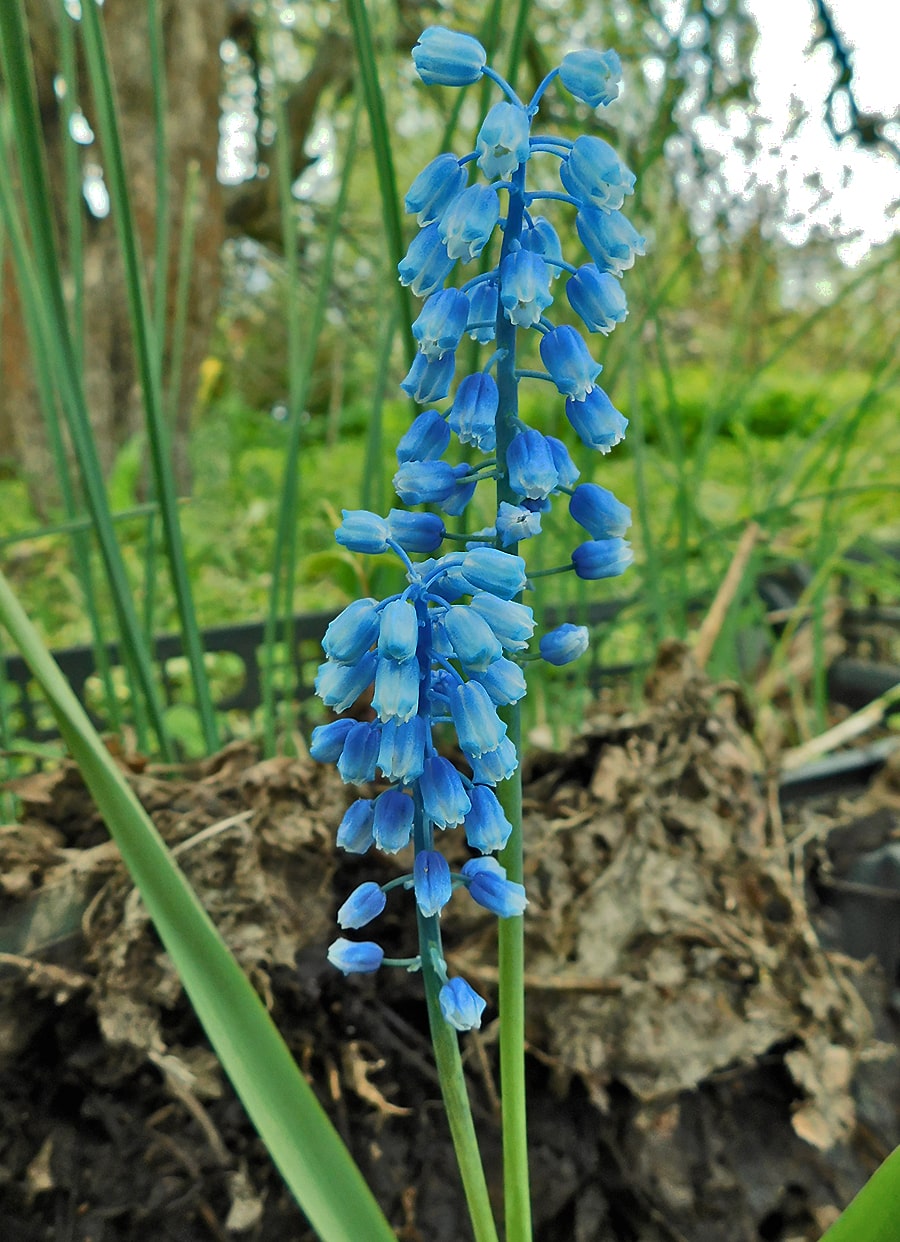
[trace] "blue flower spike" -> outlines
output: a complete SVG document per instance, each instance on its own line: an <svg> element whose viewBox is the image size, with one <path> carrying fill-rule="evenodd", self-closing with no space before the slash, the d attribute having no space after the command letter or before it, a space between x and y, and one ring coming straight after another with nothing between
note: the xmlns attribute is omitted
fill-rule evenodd
<svg viewBox="0 0 900 1242"><path fill-rule="evenodd" d="M564 668L588 650L588 629L567 622L537 637L533 610L521 598L530 588L526 562L517 549L539 536L546 515L571 524L573 549L566 569L585 581L617 576L631 565L630 510L602 485L580 479L571 444L605 454L622 441L628 421L596 381L602 369L585 342L584 332L608 335L628 314L622 279L646 245L621 209L636 181L609 143L591 134L567 140L536 131L541 97L553 82L589 108L607 107L618 97L622 65L613 49L570 51L525 103L488 63L485 49L471 35L436 26L425 30L412 53L417 73L426 86L465 87L483 80L503 92L483 117L474 152L438 154L411 182L404 205L419 227L399 267L399 280L424 302L412 325L416 356L400 387L423 407L399 440L393 486L401 504L384 517L364 510L345 510L335 539L350 552L364 556L396 555L406 580L395 596L355 600L328 626L315 690L335 713L371 706L370 719L337 718L315 729L309 746L312 758L336 765L343 781L373 794L351 802L338 826L337 845L348 853L412 854L405 874L384 887L413 890L420 938L418 955L386 964L421 966L430 998L453 1030L478 1029L486 1003L463 978L449 978L441 947L440 918L458 887L499 919L518 919L528 903L524 886L508 876L495 855L519 859L520 841L505 783L516 775L520 760L506 713L526 695L526 662L536 659ZM518 387L549 379L552 402L565 407L565 439L530 424L519 414ZM366 880L345 899L337 914L343 929L365 928L385 910L385 890ZM329 961L344 974L376 972L385 961L377 943L339 938L328 950ZM447 529L483 484L497 490L497 502L481 531ZM442 833L460 827L472 856L454 873L438 845ZM466 335L486 349L479 365L457 377L457 354ZM565 258L558 228L571 208L583 252ZM578 326L558 321L553 289L563 288ZM543 372L517 360L520 343L541 357ZM452 729L459 764L440 750ZM464 274L465 264L491 256L475 274Z"/></svg>

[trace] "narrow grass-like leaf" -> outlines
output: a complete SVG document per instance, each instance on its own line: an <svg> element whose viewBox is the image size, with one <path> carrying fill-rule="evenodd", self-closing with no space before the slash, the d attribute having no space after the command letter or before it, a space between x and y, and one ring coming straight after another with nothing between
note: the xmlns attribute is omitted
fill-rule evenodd
<svg viewBox="0 0 900 1242"><path fill-rule="evenodd" d="M856 1196L844 1212L823 1237L822 1242L896 1242L900 1217L900 1147L898 1147L887 1158Z"/></svg>
<svg viewBox="0 0 900 1242"><path fill-rule="evenodd" d="M315 1229L325 1242L395 1242L395 1237L341 1139L326 1116L262 1004L109 754L6 582L0 574L0 618L46 694L68 746L117 845L215 1051L273 1159Z"/></svg>

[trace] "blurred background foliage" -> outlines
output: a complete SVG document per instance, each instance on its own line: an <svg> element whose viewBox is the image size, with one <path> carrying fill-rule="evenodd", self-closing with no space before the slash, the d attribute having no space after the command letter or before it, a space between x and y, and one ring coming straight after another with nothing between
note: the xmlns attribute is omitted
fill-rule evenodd
<svg viewBox="0 0 900 1242"><path fill-rule="evenodd" d="M785 182L768 186L752 172L770 137L758 106L758 28L740 0L495 0L490 4L371 0L368 4L105 0L102 11L134 218L151 309L185 557L200 625L340 607L358 592L390 589L395 571L336 549L332 534L341 507L389 507L394 443L413 412L397 395L411 338L399 316L386 187L392 163L400 198L420 166L442 149L470 150L488 92L423 89L408 54L423 27L437 23L477 32L502 71L512 64L521 93L528 94L566 49L615 46L626 68L623 96L597 117L558 91L544 97L542 124L572 137L586 129L608 138L639 177L629 214L650 245L627 282L630 318L597 348L607 390L632 421L627 443L608 457L578 464L634 508L638 567L622 583L586 585L555 576L536 595L536 606L578 608L625 591L631 602L596 638L607 664L644 663L660 638L686 635L693 616L719 585L746 524L759 521L764 533L713 660L714 671L753 682L760 654L738 637L761 623L765 607L752 588L754 573L802 561L813 569L804 603L823 616L829 596L896 598L896 561L847 559L847 551L898 539L898 238L847 252L849 226L833 213L822 178L816 212L800 219ZM147 635L180 627L174 588L162 573L147 571L163 551L159 523L141 507L159 493L148 469L148 435L106 150L98 138L98 87L86 68L77 0L28 0L25 4L65 299L95 440L126 572ZM5 228L0 231L0 537L4 569L52 646L90 641L84 581L73 559L71 525L84 503L66 509L38 381L42 361L27 336L18 274ZM825 0L808 4L809 49L832 67L820 110L834 146L897 161L896 119L861 107L851 56ZM573 538L564 508L557 505L533 567L566 561ZM390 136L389 161L378 147L371 97L362 98L366 55L377 67ZM561 403L523 387L527 416L546 431L568 436ZM2 98L4 163L12 185L18 176L8 82ZM712 133L725 134L750 174L737 186ZM555 673L538 687L534 718L553 723ZM99 589L95 635L115 636L117 611ZM570 254L579 246L563 210L554 218ZM487 497L465 518L473 530L489 519ZM279 597L279 546L286 541L289 565ZM794 131L809 118L794 100Z"/></svg>

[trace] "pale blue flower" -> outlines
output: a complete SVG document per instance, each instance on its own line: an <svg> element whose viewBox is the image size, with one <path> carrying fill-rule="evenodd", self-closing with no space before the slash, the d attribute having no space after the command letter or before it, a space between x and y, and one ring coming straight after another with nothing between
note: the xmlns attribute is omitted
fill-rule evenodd
<svg viewBox="0 0 900 1242"><path fill-rule="evenodd" d="M419 631L418 620L415 607L407 600L400 598L388 602L382 610L377 649L379 657L399 662L407 661L415 655L418 645Z"/></svg>
<svg viewBox="0 0 900 1242"><path fill-rule="evenodd" d="M387 780L409 785L421 776L424 768L426 741L426 722L421 716L417 715L402 723L395 720L388 721L382 726L378 765Z"/></svg>
<svg viewBox="0 0 900 1242"><path fill-rule="evenodd" d="M524 558L490 548L477 548L465 553L459 567L466 580L476 589L490 592L504 599L512 599L524 589L527 583Z"/></svg>
<svg viewBox="0 0 900 1242"><path fill-rule="evenodd" d="M587 627L565 623L543 635L538 643L541 657L550 664L557 666L564 666L579 658L589 648L589 632Z"/></svg>
<svg viewBox="0 0 900 1242"><path fill-rule="evenodd" d="M343 816L337 832L337 846L350 853L364 854L374 842L373 832L374 806L372 800L361 798L352 803Z"/></svg>
<svg viewBox="0 0 900 1242"><path fill-rule="evenodd" d="M471 676L483 685L493 703L499 706L515 704L524 697L527 689L524 672L519 665L505 657L494 661L484 671L473 673Z"/></svg>
<svg viewBox="0 0 900 1242"><path fill-rule="evenodd" d="M506 871L492 856L471 860L462 867L462 874L466 877L468 892L477 903L501 918L514 917L522 914L527 904L525 889L522 885L506 879Z"/></svg>
<svg viewBox="0 0 900 1242"><path fill-rule="evenodd" d="M454 605L449 608L442 618L443 630L453 648L455 654L466 671L484 669L502 654L501 644L488 623L468 606Z"/></svg>
<svg viewBox="0 0 900 1242"><path fill-rule="evenodd" d="M493 451L496 446L495 423L499 397L497 386L493 376L484 372L478 372L461 380L448 417L448 425L457 435L461 443L470 444L485 452Z"/></svg>
<svg viewBox="0 0 900 1242"><path fill-rule="evenodd" d="M498 310L498 289L493 280L483 280L474 285L467 293L470 307L467 323L467 332L471 338L481 343L488 343L495 338L495 327Z"/></svg>
<svg viewBox="0 0 900 1242"><path fill-rule="evenodd" d="M431 295L426 301L418 317L412 325L412 333L418 343L419 350L431 361L439 359L446 353L455 351L465 331L469 312L469 302L467 297L456 288L445 288Z"/></svg>
<svg viewBox="0 0 900 1242"><path fill-rule="evenodd" d="M489 239L499 219L500 203L496 191L484 185L476 184L467 188L451 202L438 223L439 234L451 259L460 259L465 262L478 257Z"/></svg>
<svg viewBox="0 0 900 1242"><path fill-rule="evenodd" d="M517 602L501 599L489 592L478 592L473 597L469 606L469 611L478 615L488 624L504 649L508 651L521 651L526 649L535 629L534 611L529 607Z"/></svg>
<svg viewBox="0 0 900 1242"><path fill-rule="evenodd" d="M479 850L483 855L504 849L513 828L492 789L483 785L474 785L468 790L472 808L463 823L467 841L470 847Z"/></svg>
<svg viewBox="0 0 900 1242"><path fill-rule="evenodd" d="M520 239L523 250L530 251L543 257L554 280L561 274L563 258L562 246L558 234L552 225L545 217L538 216L531 218L530 225L527 220Z"/></svg>
<svg viewBox="0 0 900 1242"><path fill-rule="evenodd" d="M343 718L321 726L316 727L313 732L309 748L310 757L321 763L335 763L340 758L347 735L357 721L350 718Z"/></svg>
<svg viewBox="0 0 900 1242"><path fill-rule="evenodd" d="M590 355L579 333L569 325L562 325L542 336L540 344L541 357L560 393L571 396L578 400L583 399L593 388L595 379L603 368Z"/></svg>
<svg viewBox="0 0 900 1242"><path fill-rule="evenodd" d="M415 213L420 228L436 221L449 204L462 190L467 182L467 173L454 155L445 152L432 160L416 177L405 196L405 208L408 213Z"/></svg>
<svg viewBox="0 0 900 1242"><path fill-rule="evenodd" d="M476 148L479 154L477 162L487 180L508 180L519 165L530 157L530 125L528 116L524 108L506 101L497 102L490 110L482 123L476 143Z"/></svg>
<svg viewBox="0 0 900 1242"><path fill-rule="evenodd" d="M518 542L531 538L541 533L541 514L539 510L533 510L521 505L512 505L504 501L499 504L495 530L499 536L503 547L507 547Z"/></svg>
<svg viewBox="0 0 900 1242"><path fill-rule="evenodd" d="M409 286L416 297L426 297L441 288L454 265L455 260L449 256L439 231L438 223L434 222L419 231L413 239L406 254L397 267L401 285Z"/></svg>
<svg viewBox="0 0 900 1242"><path fill-rule="evenodd" d="M606 393L596 385L583 399L577 400L571 397L566 400L566 417L584 444L605 454L624 439L628 421L612 404Z"/></svg>
<svg viewBox="0 0 900 1242"><path fill-rule="evenodd" d="M614 538L584 542L572 551L572 561L577 577L588 580L597 580L620 575L633 563L634 557L631 547L623 538Z"/></svg>
<svg viewBox="0 0 900 1242"><path fill-rule="evenodd" d="M486 61L486 51L475 37L435 25L424 30L412 51L413 60L419 76L426 85L466 86L479 80Z"/></svg>
<svg viewBox="0 0 900 1242"><path fill-rule="evenodd" d="M413 870L415 898L419 909L426 918L440 913L452 896L452 884L450 868L445 858L438 851L422 850L415 857Z"/></svg>
<svg viewBox="0 0 900 1242"><path fill-rule="evenodd" d="M315 683L315 690L326 706L332 707L336 712L344 711L351 707L372 682L375 674L376 657L374 652L367 652L360 661L352 665L347 665L328 660L319 667Z"/></svg>
<svg viewBox="0 0 900 1242"><path fill-rule="evenodd" d="M633 266L636 257L645 254L645 239L640 236L625 216L617 211L609 212L590 207L583 207L576 215L576 229L581 240L599 269L619 274Z"/></svg>
<svg viewBox="0 0 900 1242"><path fill-rule="evenodd" d="M508 254L500 264L500 299L507 317L515 326L527 328L539 323L545 309L554 301L550 289L550 270L542 257L528 250L521 249Z"/></svg>
<svg viewBox="0 0 900 1242"><path fill-rule="evenodd" d="M464 1031L480 1028L482 1015L487 1003L460 977L454 977L442 986L439 995L439 1003L442 1015L447 1022L458 1031Z"/></svg>
<svg viewBox="0 0 900 1242"><path fill-rule="evenodd" d="M610 104L618 97L622 68L620 60L616 52L610 49L601 53L594 50L586 49L568 53L564 56L559 69L560 80L570 93L593 108Z"/></svg>
<svg viewBox="0 0 900 1242"><path fill-rule="evenodd" d="M426 760L419 786L426 816L441 829L452 828L463 821L471 806L460 776L450 761L441 756L432 756Z"/></svg>
<svg viewBox="0 0 900 1242"><path fill-rule="evenodd" d="M416 417L397 445L396 454L398 462L435 460L441 457L449 444L451 433L443 416L437 410L427 410Z"/></svg>
<svg viewBox="0 0 900 1242"><path fill-rule="evenodd" d="M472 779L476 784L487 785L494 785L508 779L515 771L518 766L518 757L513 742L507 736L495 750L486 752L482 755L471 759L471 764L473 772Z"/></svg>
<svg viewBox="0 0 900 1242"><path fill-rule="evenodd" d="M527 428L515 435L509 445L507 453L507 467L510 488L518 495L525 498L542 499L550 495L559 485L559 474L547 437L535 430Z"/></svg>
<svg viewBox="0 0 900 1242"><path fill-rule="evenodd" d="M573 519L590 533L592 539L597 540L624 536L631 525L631 509L616 499L612 492L593 483L586 483L577 487L571 495L569 503L569 512Z"/></svg>
<svg viewBox="0 0 900 1242"><path fill-rule="evenodd" d="M582 203L607 211L617 210L622 207L625 196L632 193L636 178L632 172L626 168L613 148L602 139L594 136L582 135L577 139L560 166L560 178L567 191Z"/></svg>
<svg viewBox="0 0 900 1242"><path fill-rule="evenodd" d="M391 509L388 522L392 540L409 554L422 554L436 551L445 538L446 531L445 525L438 515L426 513L413 513L402 510Z"/></svg>
<svg viewBox="0 0 900 1242"><path fill-rule="evenodd" d="M467 487L461 480L470 472L470 467L464 463L454 466L442 461L404 462L393 477L393 485L397 494L404 503L413 505L427 503L434 503L442 505Z"/></svg>
<svg viewBox="0 0 900 1242"><path fill-rule="evenodd" d="M589 331L607 335L627 317L627 303L621 282L607 271L599 272L595 264L588 264L581 267L567 282L566 293L571 306L580 317Z"/></svg>
<svg viewBox="0 0 900 1242"><path fill-rule="evenodd" d="M380 728L367 722L357 722L347 735L341 755L337 763L338 772L345 783L361 785L374 780L376 775L376 766L380 745Z"/></svg>
<svg viewBox="0 0 900 1242"><path fill-rule="evenodd" d="M484 687L476 680L463 683L458 683L451 688L449 698L450 710L460 747L469 759L478 758L487 752L495 750L506 735L506 726L498 717L495 706Z"/></svg>
<svg viewBox="0 0 900 1242"><path fill-rule="evenodd" d="M380 886L373 882L365 882L357 887L338 910L337 923L344 929L356 929L366 925L382 913L386 904L386 897Z"/></svg>
<svg viewBox="0 0 900 1242"><path fill-rule="evenodd" d="M439 358L430 359L423 353L417 352L407 375L401 383L401 388L419 404L426 404L443 399L449 391L455 368L455 356L453 352L446 353Z"/></svg>
<svg viewBox="0 0 900 1242"><path fill-rule="evenodd" d="M381 721L396 720L401 723L408 720L417 713L419 702L419 687L421 672L418 659L414 656L402 662L379 658L376 665L375 684L372 700L372 706Z"/></svg>
<svg viewBox="0 0 900 1242"><path fill-rule="evenodd" d="M412 798L398 790L387 790L379 795L374 801L374 815L372 829L374 841L378 848L388 853L395 853L402 849L409 843L412 833L414 814L414 806Z"/></svg>
<svg viewBox="0 0 900 1242"><path fill-rule="evenodd" d="M344 938L338 938L329 948L327 955L328 961L345 975L352 973L371 973L379 969L384 957L384 950L373 942L352 942Z"/></svg>
<svg viewBox="0 0 900 1242"><path fill-rule="evenodd" d="M385 519L373 513L363 510L342 510L343 521L335 532L336 541L351 551L368 554L377 554L387 550L387 540L389 536L389 529Z"/></svg>
<svg viewBox="0 0 900 1242"><path fill-rule="evenodd" d="M379 618L374 599L367 598L352 602L329 624L322 642L323 649L329 658L344 663L356 663L378 638Z"/></svg>

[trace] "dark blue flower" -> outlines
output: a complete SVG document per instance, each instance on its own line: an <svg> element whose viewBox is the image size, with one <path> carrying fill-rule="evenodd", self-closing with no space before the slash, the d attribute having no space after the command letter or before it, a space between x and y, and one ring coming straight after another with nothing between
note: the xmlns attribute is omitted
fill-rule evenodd
<svg viewBox="0 0 900 1242"><path fill-rule="evenodd" d="M328 626L322 643L323 649L329 658L345 663L356 663L376 640L379 627L379 619L374 600L368 598L355 601L346 607Z"/></svg>
<svg viewBox="0 0 900 1242"><path fill-rule="evenodd" d="M417 352L409 372L402 382L401 387L407 394L420 404L425 404L443 399L449 391L455 368L455 356L453 352L449 352L436 359L428 359L424 353Z"/></svg>
<svg viewBox="0 0 900 1242"><path fill-rule="evenodd" d="M396 451L398 462L435 460L441 457L450 442L450 430L443 416L437 410L428 410L417 416L399 441Z"/></svg>
<svg viewBox="0 0 900 1242"><path fill-rule="evenodd" d="M578 400L582 399L593 389L594 381L602 369L591 357L579 333L569 325L561 325L543 336L540 343L541 357L560 393L571 396Z"/></svg>
<svg viewBox="0 0 900 1242"><path fill-rule="evenodd" d="M380 745L380 728L367 722L357 722L348 733L337 767L343 781L349 784L364 784L374 780L376 775L376 766Z"/></svg>
<svg viewBox="0 0 900 1242"><path fill-rule="evenodd" d="M506 101L497 102L490 110L481 125L475 147L479 153L477 162L487 180L508 180L519 165L530 157L530 125L528 116L524 108Z"/></svg>
<svg viewBox="0 0 900 1242"><path fill-rule="evenodd" d="M404 848L409 842L412 832L414 816L414 805L411 797L397 790L386 790L375 799L373 824L372 828L374 841L378 848L388 853L395 853Z"/></svg>
<svg viewBox="0 0 900 1242"><path fill-rule="evenodd" d="M356 929L366 925L382 913L386 904L386 897L380 886L373 882L365 882L357 887L338 910L337 919L339 926L345 929Z"/></svg>
<svg viewBox="0 0 900 1242"><path fill-rule="evenodd" d="M329 948L327 955L328 961L345 975L352 973L371 973L379 969L384 957L384 950L373 942L352 942L344 938L338 938Z"/></svg>
<svg viewBox="0 0 900 1242"><path fill-rule="evenodd" d="M609 104L618 97L622 69L620 59L612 48L602 53L587 49L568 53L564 56L559 69L560 80L570 93L593 108Z"/></svg>
<svg viewBox="0 0 900 1242"><path fill-rule="evenodd" d="M391 509L388 519L391 537L406 552L412 554L424 554L436 551L444 539L446 532L445 525L438 515L426 513L411 513L403 510Z"/></svg>
<svg viewBox="0 0 900 1242"><path fill-rule="evenodd" d="M445 152L432 160L417 176L407 192L404 205L407 212L416 214L418 225L422 227L438 220L442 213L456 195L461 192L467 182L466 172L454 155Z"/></svg>
<svg viewBox="0 0 900 1242"><path fill-rule="evenodd" d="M480 281L467 292L470 308L467 323L467 331L471 338L481 343L488 343L494 339L498 305L498 292L496 284L491 280Z"/></svg>
<svg viewBox="0 0 900 1242"><path fill-rule="evenodd" d="M524 887L520 884L506 879L505 870L492 856L471 860L462 867L462 873L468 881L467 886L471 896L477 903L502 918L520 916L528 902Z"/></svg>
<svg viewBox="0 0 900 1242"><path fill-rule="evenodd" d="M512 599L524 589L527 583L524 559L518 556L490 548L477 548L465 553L459 567L464 577L475 589L490 592L504 599Z"/></svg>
<svg viewBox="0 0 900 1242"><path fill-rule="evenodd" d="M419 687L421 672L418 660L413 657L402 662L379 658L376 665L375 684L372 700L372 706L381 721L396 720L401 723L410 719L416 714L419 704Z"/></svg>
<svg viewBox="0 0 900 1242"><path fill-rule="evenodd" d="M439 995L439 1003L442 1014L446 1022L460 1032L480 1028L482 1015L487 1003L460 977L454 977L442 986Z"/></svg>
<svg viewBox="0 0 900 1242"><path fill-rule="evenodd" d="M372 800L361 798L352 803L343 816L337 832L337 845L349 853L364 854L374 842L373 832L374 806Z"/></svg>
<svg viewBox="0 0 900 1242"><path fill-rule="evenodd" d="M457 435L461 443L473 445L482 451L491 452L496 446L495 422L499 398L496 382L489 373L477 372L461 381L448 416L448 425Z"/></svg>
<svg viewBox="0 0 900 1242"><path fill-rule="evenodd" d="M553 301L550 291L550 270L541 256L524 248L507 254L500 266L500 299L507 318L516 326L526 328L531 327L540 321L544 311Z"/></svg>
<svg viewBox="0 0 900 1242"><path fill-rule="evenodd" d="M344 718L314 728L309 748L310 756L316 761L326 763L335 763L340 758L347 735L357 721L350 718Z"/></svg>
<svg viewBox="0 0 900 1242"><path fill-rule="evenodd" d="M585 206L576 215L576 227L579 237L599 269L619 274L633 266L635 257L645 254L645 239L640 236L624 215L617 211L608 212Z"/></svg>
<svg viewBox="0 0 900 1242"><path fill-rule="evenodd" d="M438 223L434 222L421 230L413 239L404 258L397 267L401 285L409 286L416 297L427 297L441 287L454 266L454 259L449 256L445 245L439 232Z"/></svg>
<svg viewBox="0 0 900 1242"><path fill-rule="evenodd" d="M488 751L495 750L506 735L506 726L498 717L495 706L484 687L476 681L455 684L450 691L450 709L460 747L469 759L478 758Z"/></svg>
<svg viewBox="0 0 900 1242"><path fill-rule="evenodd" d="M564 666L579 658L589 647L589 633L587 627L564 623L542 636L539 643L540 656L551 665Z"/></svg>
<svg viewBox="0 0 900 1242"><path fill-rule="evenodd" d="M479 256L499 220L500 204L496 191L486 186L475 184L467 188L450 203L438 223L439 234L451 259L460 259L466 262Z"/></svg>
<svg viewBox="0 0 900 1242"><path fill-rule="evenodd" d="M566 293L571 306L580 317L589 331L602 333L607 336L627 315L627 303L621 282L607 271L600 272L595 264L588 264L581 267L567 282Z"/></svg>
<svg viewBox="0 0 900 1242"><path fill-rule="evenodd" d="M443 630L463 668L467 671L484 669L502 654L501 644L488 623L469 606L455 605L449 608L442 618Z"/></svg>
<svg viewBox="0 0 900 1242"><path fill-rule="evenodd" d="M483 785L473 785L469 791L472 807L463 824L467 841L470 847L478 850L483 854L493 853L504 848L512 831L512 826L505 814L493 790Z"/></svg>
<svg viewBox="0 0 900 1242"><path fill-rule="evenodd" d="M432 756L425 761L424 770L419 786L426 816L441 829L451 828L462 822L471 805L459 774L450 761L440 756Z"/></svg>
<svg viewBox="0 0 900 1242"><path fill-rule="evenodd" d="M398 662L408 661L416 654L419 634L418 620L415 608L407 599L399 598L388 602L382 610L377 650L380 657Z"/></svg>
<svg viewBox="0 0 900 1242"><path fill-rule="evenodd" d="M584 399L578 400L569 396L566 402L566 416L581 440L586 446L598 450L604 454L623 440L628 421L612 404L605 391L595 386Z"/></svg>
<svg viewBox="0 0 900 1242"><path fill-rule="evenodd" d="M624 536L631 524L631 509L616 499L612 492L593 483L586 483L577 487L572 494L569 504L569 512L573 519L590 533L592 539L597 540Z"/></svg>
<svg viewBox="0 0 900 1242"><path fill-rule="evenodd" d="M386 551L389 534L388 525L384 518L365 510L342 510L343 521L335 532L336 541L351 551L368 554L376 554Z"/></svg>
<svg viewBox="0 0 900 1242"><path fill-rule="evenodd" d="M367 652L358 663L351 665L342 664L329 660L319 666L315 684L316 693L326 705L338 712L347 710L371 684L375 674L376 658L374 652Z"/></svg>
<svg viewBox="0 0 900 1242"><path fill-rule="evenodd" d="M521 541L531 538L541 533L541 512L521 506L512 505L507 502L501 502L498 508L496 523L496 531L504 548Z"/></svg>
<svg viewBox="0 0 900 1242"><path fill-rule="evenodd" d="M412 51L412 56L417 72L424 83L429 85L466 86L479 80L486 61L486 51L475 37L435 25L424 30Z"/></svg>
<svg viewBox="0 0 900 1242"><path fill-rule="evenodd" d="M413 872L416 903L423 915L430 917L440 913L452 896L452 884L450 868L445 858L438 851L422 850L415 856Z"/></svg>
<svg viewBox="0 0 900 1242"><path fill-rule="evenodd" d="M633 563L634 557L631 547L623 538L614 538L584 542L572 551L572 561L577 577L588 580L596 580L620 575Z"/></svg>
<svg viewBox="0 0 900 1242"><path fill-rule="evenodd" d="M560 179L568 192L583 203L607 211L617 210L621 208L626 195L632 193L636 178L634 174L626 168L613 148L603 140L594 136L582 135L577 139L560 167Z"/></svg>
<svg viewBox="0 0 900 1242"><path fill-rule="evenodd" d="M418 343L419 350L430 360L437 360L447 353L455 351L465 331L469 309L469 302L466 296L455 288L446 288L435 293L428 298L412 327L413 335Z"/></svg>
<svg viewBox="0 0 900 1242"><path fill-rule="evenodd" d="M416 715L408 721L401 723L395 720L388 721L382 726L378 765L387 780L409 785L420 777L424 767L426 740L426 724L421 716Z"/></svg>

